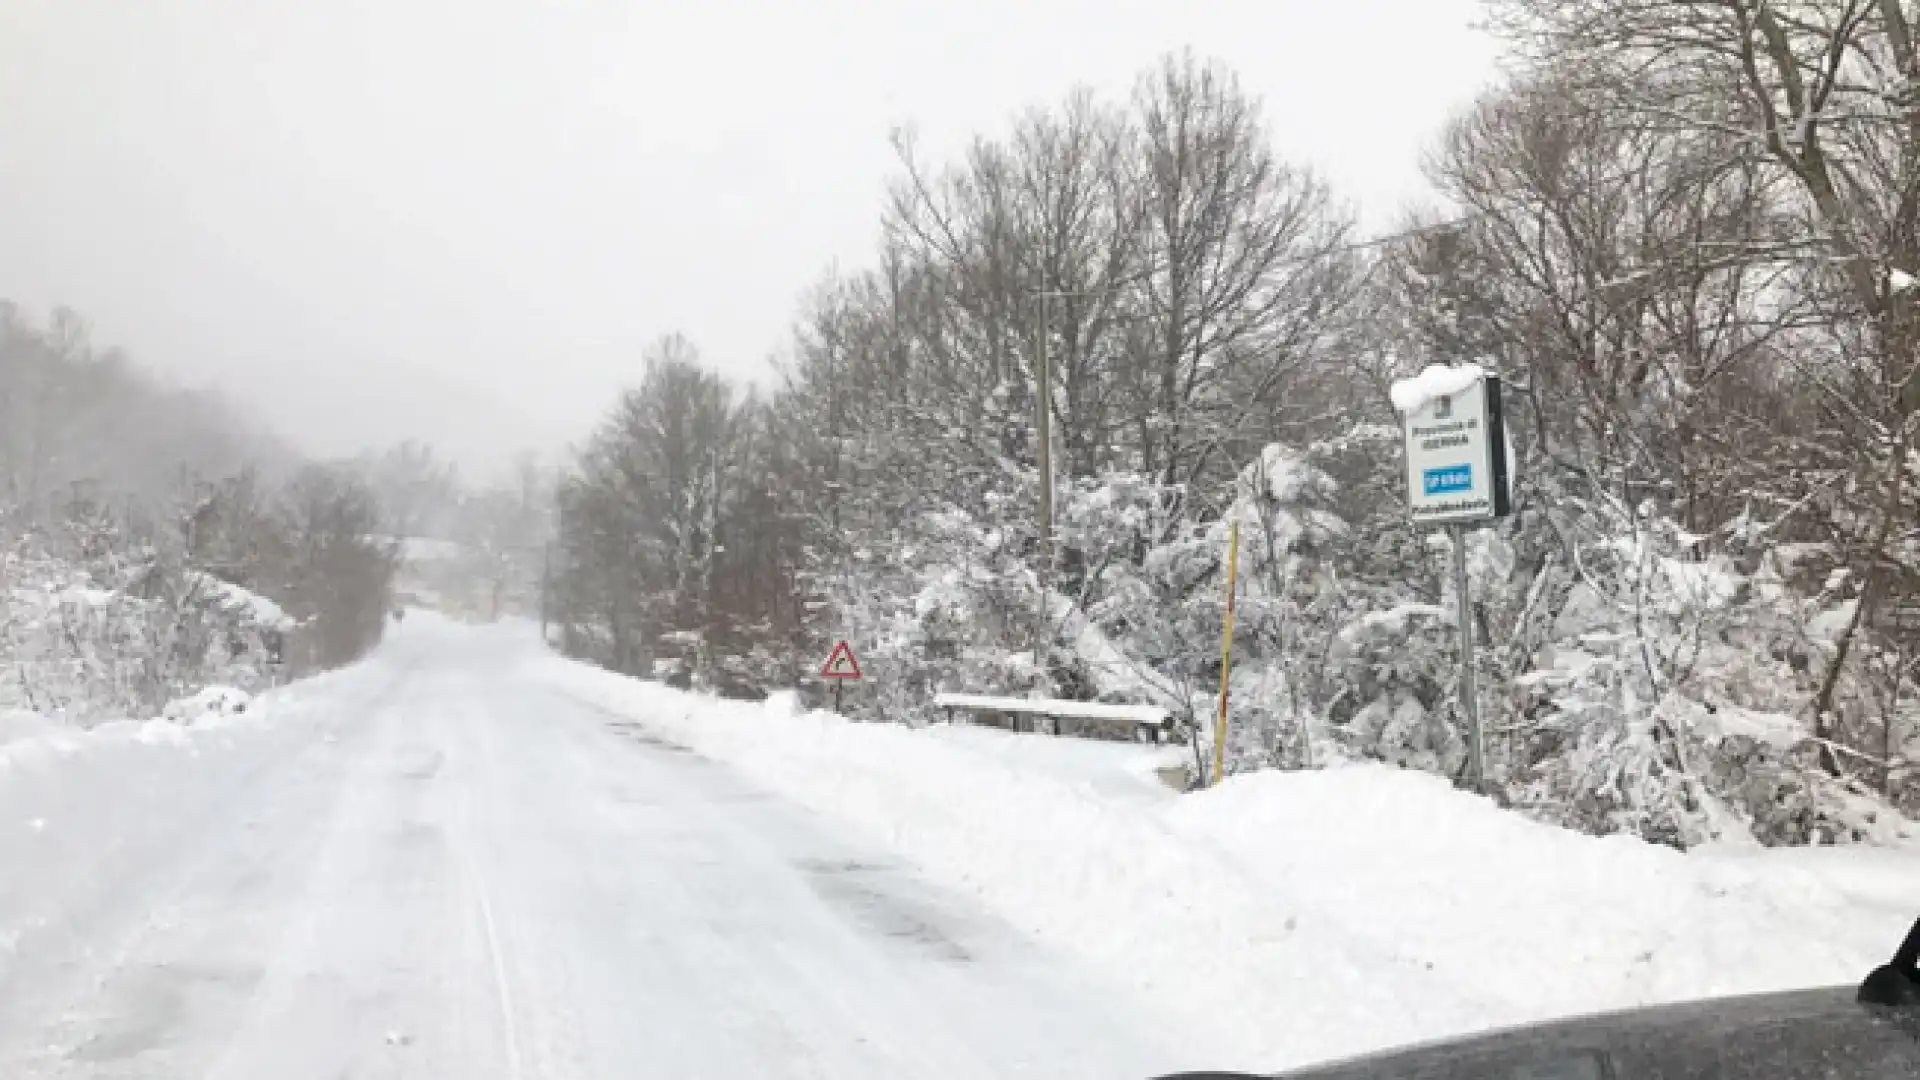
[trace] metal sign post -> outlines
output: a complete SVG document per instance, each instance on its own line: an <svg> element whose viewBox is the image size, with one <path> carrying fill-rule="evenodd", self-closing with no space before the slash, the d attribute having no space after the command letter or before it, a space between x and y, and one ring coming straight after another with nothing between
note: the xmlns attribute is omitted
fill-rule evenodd
<svg viewBox="0 0 1920 1080"><path fill-rule="evenodd" d="M1476 687L1474 631L1466 553L1467 527L1456 523L1450 526L1460 648L1459 696L1469 731L1469 767L1470 781L1476 790L1484 785L1486 773L1483 725L1480 719Z"/></svg>
<svg viewBox="0 0 1920 1080"><path fill-rule="evenodd" d="M1499 379L1474 366L1433 365L1414 378L1394 383L1391 393L1394 406L1403 415L1410 517L1416 526L1445 526L1451 535L1454 588L1456 593L1460 665L1458 691L1461 714L1468 730L1468 782L1475 791L1484 790L1487 777L1484 735L1477 694L1471 588L1466 555L1468 530L1510 513L1510 468Z"/></svg>

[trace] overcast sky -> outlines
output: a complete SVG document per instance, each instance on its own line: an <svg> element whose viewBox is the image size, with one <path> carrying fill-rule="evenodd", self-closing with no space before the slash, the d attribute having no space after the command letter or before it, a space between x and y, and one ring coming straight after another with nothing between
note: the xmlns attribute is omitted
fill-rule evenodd
<svg viewBox="0 0 1920 1080"><path fill-rule="evenodd" d="M328 454L418 437L484 472L526 447L552 451L583 435L636 367L642 345L668 330L685 332L716 368L751 378L784 343L799 296L831 266L866 263L890 166L889 128L911 122L931 155L1084 84L1119 95L1162 54L1185 47L1230 64L1265 101L1276 147L1321 169L1376 229L1426 193L1417 160L1443 123L1492 79L1494 46L1474 29L1476 0L166 0L0 0L0 294L38 311L66 302L142 363L189 385L215 385L305 448Z"/></svg>

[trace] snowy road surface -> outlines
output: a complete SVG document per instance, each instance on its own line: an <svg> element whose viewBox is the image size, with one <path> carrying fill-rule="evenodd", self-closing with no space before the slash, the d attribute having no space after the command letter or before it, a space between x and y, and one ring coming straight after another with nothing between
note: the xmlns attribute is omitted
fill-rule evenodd
<svg viewBox="0 0 1920 1080"><path fill-rule="evenodd" d="M204 736L136 769L63 767L10 776L0 756L0 815L54 805L52 816L0 821L0 1077L213 1078L220 1080L379 1078L886 1077L1136 1077L1173 1066L1143 1007L1121 990L1095 982L959 898L719 765L650 738L646 731L519 673L510 639L483 631L413 624L372 661L291 691L270 725Z"/></svg>

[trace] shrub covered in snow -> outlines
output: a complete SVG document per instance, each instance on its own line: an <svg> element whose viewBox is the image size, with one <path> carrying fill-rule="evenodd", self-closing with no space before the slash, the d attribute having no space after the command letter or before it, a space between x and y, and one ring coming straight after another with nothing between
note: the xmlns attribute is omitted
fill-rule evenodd
<svg viewBox="0 0 1920 1080"><path fill-rule="evenodd" d="M9 703L83 726L110 719L151 717L214 683L226 687L228 696L273 685L284 673L282 650L294 623L270 600L204 573L171 566L148 551L115 569L103 566L94 572L40 550L27 538L6 554L5 645L11 677L0 684Z"/></svg>

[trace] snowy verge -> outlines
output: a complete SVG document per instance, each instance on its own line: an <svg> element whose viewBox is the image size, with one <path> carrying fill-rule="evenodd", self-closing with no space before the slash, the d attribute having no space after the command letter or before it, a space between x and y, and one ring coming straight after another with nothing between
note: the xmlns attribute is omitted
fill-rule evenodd
<svg viewBox="0 0 1920 1080"><path fill-rule="evenodd" d="M850 724L832 715L715 701L555 660L540 675L573 695L644 723L700 753L729 762L764 786L858 827L952 887L972 893L1011 924L1165 1006L1172 1029L1213 1033L1201 1044L1227 1056L1220 1064L1267 1066L1319 1059L1374 1044L1357 1027L1437 1034L1474 1026L1482 1016L1427 972L1413 967L1381 980L1376 973L1393 965L1360 942L1344 941L1339 928L1272 902L1233 865L1171 831L1157 812L1175 799L1118 799L1064 770L1059 776L957 748L954 739L897 726Z"/></svg>
<svg viewBox="0 0 1920 1080"><path fill-rule="evenodd" d="M0 712L0 865L8 868L0 877L0 974L12 965L22 944L42 931L59 932L108 893L121 888L152 853L176 850L175 839L192 837L231 818L236 794L267 764L312 744L315 728L338 710L329 688L343 676L336 672L253 697L229 688L211 688L176 703L162 719L113 721L82 730L57 724L29 712Z"/></svg>
<svg viewBox="0 0 1920 1080"><path fill-rule="evenodd" d="M852 724L826 713L797 713L788 700L762 706L716 701L541 656L537 676L567 693L633 719L884 842L946 884L971 893L1023 931L1161 1003L1170 1022L1218 1055L1205 1065L1273 1069L1439 1035L1580 1012L1728 992L1855 981L1886 954L1920 907L1920 858L1912 850L1676 852L1625 838L1594 838L1531 822L1421 774L1376 766L1237 776L1213 791L1179 798L1142 780L1153 766L1109 750L1062 752L1065 741L982 732Z"/></svg>

